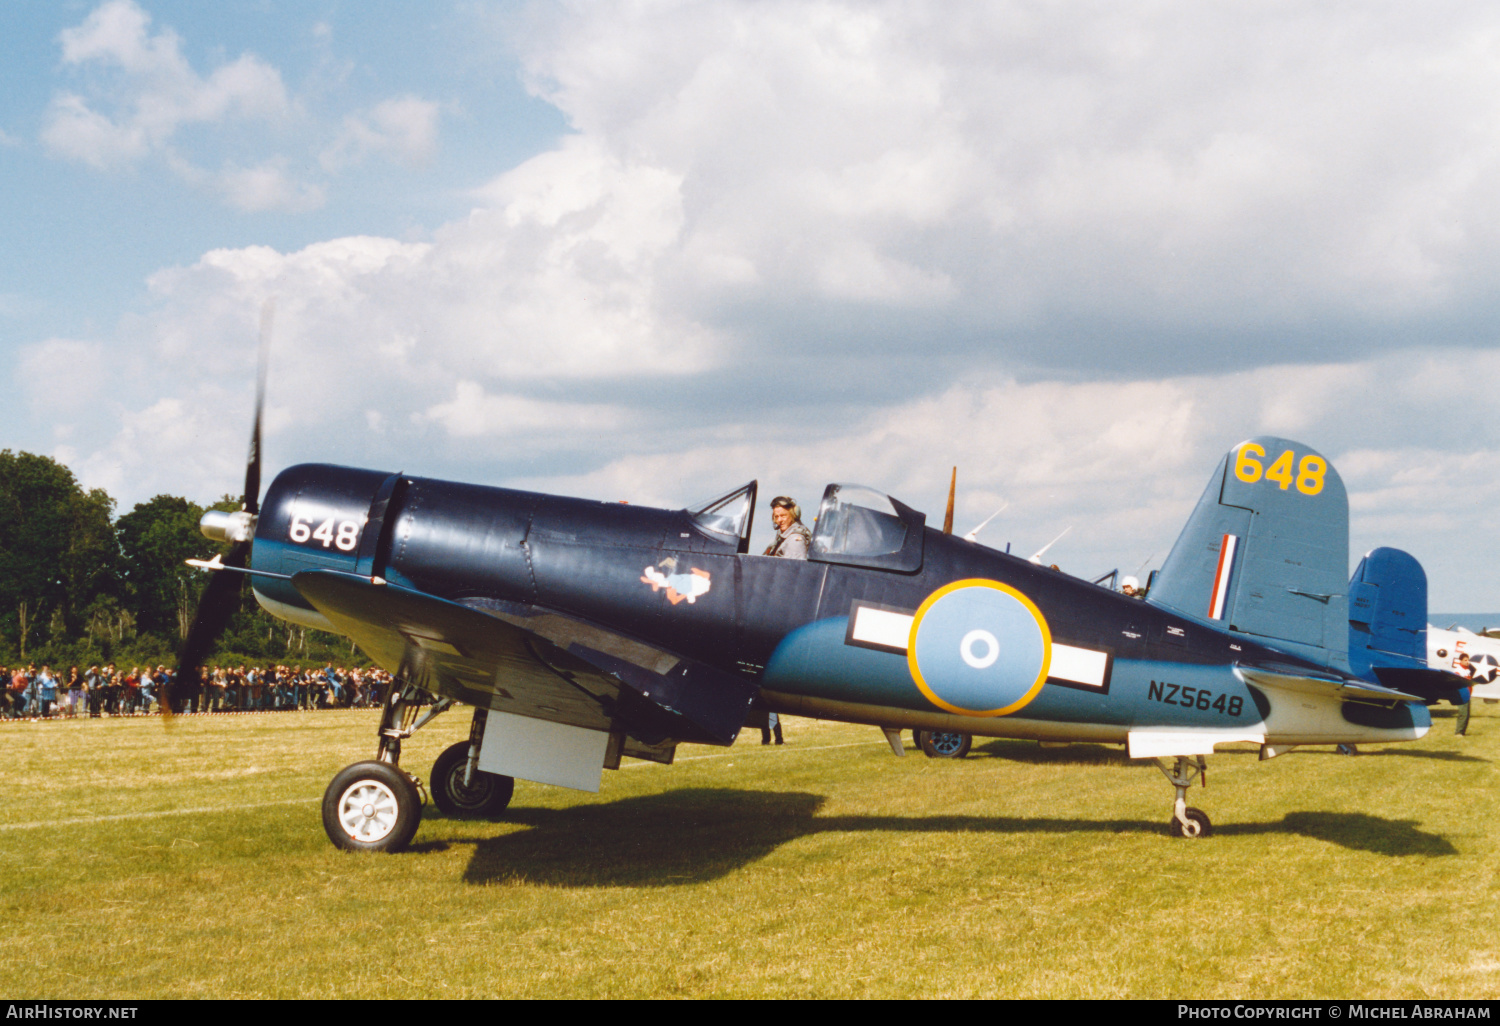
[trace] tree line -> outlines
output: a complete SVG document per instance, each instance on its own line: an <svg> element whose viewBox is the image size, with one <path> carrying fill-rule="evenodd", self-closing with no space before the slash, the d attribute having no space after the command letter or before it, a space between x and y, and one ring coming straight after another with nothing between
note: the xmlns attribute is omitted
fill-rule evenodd
<svg viewBox="0 0 1500 1026"><path fill-rule="evenodd" d="M116 500L101 488L83 489L69 468L47 456L0 450L0 662L87 666L96 663L173 665L209 576L185 565L188 558L207 559L224 549L199 533L198 521L207 509L238 510L239 500L228 497L205 507L178 496L159 495L116 517ZM279 662L294 665L363 662L343 638L281 622L260 610L247 588L242 590L241 604L209 662L224 664Z"/></svg>

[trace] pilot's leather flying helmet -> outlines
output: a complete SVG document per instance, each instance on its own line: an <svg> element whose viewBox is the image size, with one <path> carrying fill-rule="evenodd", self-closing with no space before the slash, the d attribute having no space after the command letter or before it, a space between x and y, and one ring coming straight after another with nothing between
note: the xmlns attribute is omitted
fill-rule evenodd
<svg viewBox="0 0 1500 1026"><path fill-rule="evenodd" d="M791 514L794 522L801 522L801 513L800 508L792 498L787 496L777 496L770 501L770 508L783 508L788 510Z"/></svg>

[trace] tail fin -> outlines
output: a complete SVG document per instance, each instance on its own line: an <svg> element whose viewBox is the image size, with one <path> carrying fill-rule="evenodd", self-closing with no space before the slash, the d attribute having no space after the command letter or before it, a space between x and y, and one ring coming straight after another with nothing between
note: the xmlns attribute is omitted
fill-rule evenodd
<svg viewBox="0 0 1500 1026"><path fill-rule="evenodd" d="M1196 619L1302 655L1339 670L1347 670L1349 628L1347 615L1348 501L1342 479L1324 457L1304 445L1264 435L1239 444L1222 459L1149 592L1149 601Z"/></svg>
<svg viewBox="0 0 1500 1026"><path fill-rule="evenodd" d="M1368 552L1356 568L1349 585L1349 659L1352 671L1368 680L1432 700L1440 698L1452 699L1471 682L1447 671L1428 667L1427 636L1427 579L1420 562L1404 551L1383 547Z"/></svg>
<svg viewBox="0 0 1500 1026"><path fill-rule="evenodd" d="M1358 564L1349 584L1349 656L1352 670L1363 675L1374 666L1401 666L1423 667L1427 665L1426 637L1427 583L1424 570L1416 559L1402 550L1383 547L1372 550Z"/></svg>

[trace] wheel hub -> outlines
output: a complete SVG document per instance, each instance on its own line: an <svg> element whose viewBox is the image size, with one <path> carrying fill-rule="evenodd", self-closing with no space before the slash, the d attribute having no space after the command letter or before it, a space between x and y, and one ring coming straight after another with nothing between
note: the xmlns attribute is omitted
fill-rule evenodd
<svg viewBox="0 0 1500 1026"><path fill-rule="evenodd" d="M339 802L339 822L347 834L355 840L366 843L376 842L388 836L396 826L399 808L396 796L385 784L374 780L360 780L346 789Z"/></svg>
<svg viewBox="0 0 1500 1026"><path fill-rule="evenodd" d="M455 766L449 778L449 792L459 806L470 808L477 808L483 805L489 797L493 788L491 783L482 773L476 772L470 784L466 786L464 782L464 763Z"/></svg>

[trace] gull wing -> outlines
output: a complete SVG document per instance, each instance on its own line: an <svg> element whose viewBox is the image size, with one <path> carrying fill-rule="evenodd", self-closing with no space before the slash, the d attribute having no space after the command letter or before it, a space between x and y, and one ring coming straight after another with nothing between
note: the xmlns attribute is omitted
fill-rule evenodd
<svg viewBox="0 0 1500 1026"><path fill-rule="evenodd" d="M292 584L319 612L392 674L435 693L502 712L602 731L623 732L650 747L684 741L724 745L732 743L758 690L754 683L618 633L553 611L500 601L464 604L353 574L318 569L294 574Z"/></svg>

